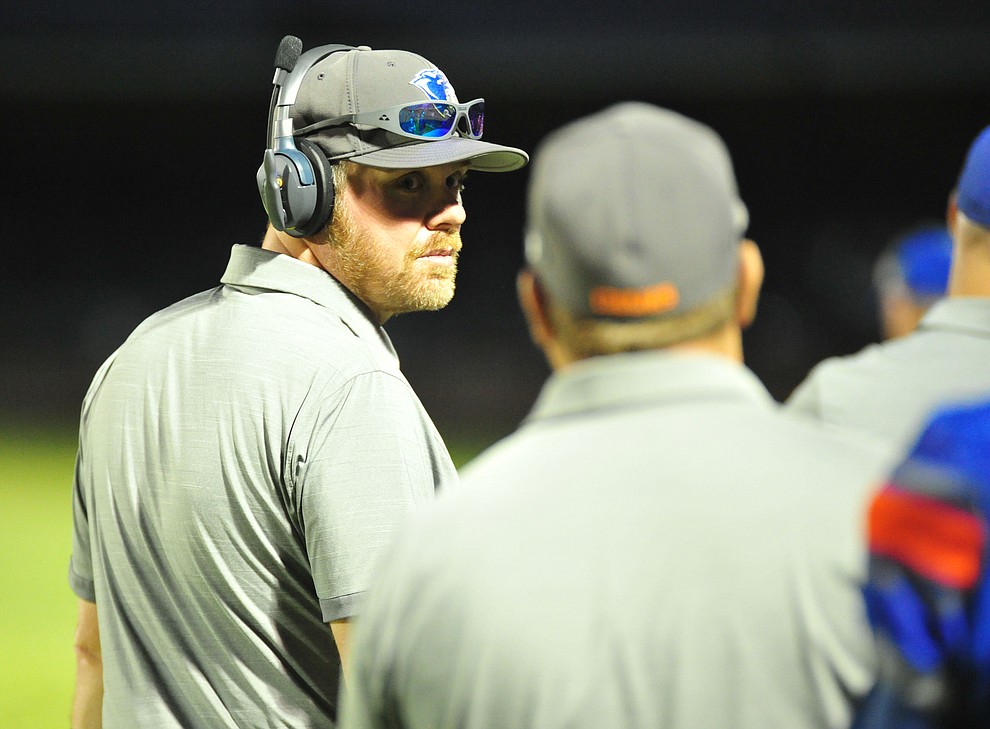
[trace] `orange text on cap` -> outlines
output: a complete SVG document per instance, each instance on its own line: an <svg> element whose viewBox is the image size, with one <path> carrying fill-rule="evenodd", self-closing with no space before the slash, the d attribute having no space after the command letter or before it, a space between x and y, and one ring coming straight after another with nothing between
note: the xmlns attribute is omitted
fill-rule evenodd
<svg viewBox="0 0 990 729"><path fill-rule="evenodd" d="M653 286L637 289L622 289L610 287L596 287L589 293L589 306L592 312L599 315L623 317L634 317L660 314L674 309L679 301L679 292L675 285L669 282L664 282Z"/></svg>

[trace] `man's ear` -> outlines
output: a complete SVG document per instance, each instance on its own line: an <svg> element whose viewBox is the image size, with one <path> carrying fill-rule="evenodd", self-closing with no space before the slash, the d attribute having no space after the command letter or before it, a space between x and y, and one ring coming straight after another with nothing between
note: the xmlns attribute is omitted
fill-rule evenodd
<svg viewBox="0 0 990 729"><path fill-rule="evenodd" d="M739 243L738 283L735 306L736 319L741 329L747 328L752 322L755 317L759 296L764 277L764 266L761 254L757 245L752 240L744 239Z"/></svg>
<svg viewBox="0 0 990 729"><path fill-rule="evenodd" d="M523 268L517 276L517 294L520 307L525 317L531 338L535 345L545 350L547 345L552 339L552 328L549 317L545 293L534 273L529 268Z"/></svg>
<svg viewBox="0 0 990 729"><path fill-rule="evenodd" d="M954 189L948 198L946 210L946 219L947 227L951 235L955 229L958 216L957 194Z"/></svg>
<svg viewBox="0 0 990 729"><path fill-rule="evenodd" d="M552 371L565 370L575 359L562 341L558 336L550 316L550 306L549 299L537 276L530 269L524 269L517 275L517 293L520 305L526 319L531 339L543 353Z"/></svg>

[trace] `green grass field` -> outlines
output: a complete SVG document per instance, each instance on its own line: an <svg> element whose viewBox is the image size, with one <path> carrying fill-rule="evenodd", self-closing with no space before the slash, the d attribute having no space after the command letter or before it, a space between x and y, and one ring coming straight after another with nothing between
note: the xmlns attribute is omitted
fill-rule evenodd
<svg viewBox="0 0 990 729"><path fill-rule="evenodd" d="M0 634L4 643L0 665L0 726L39 729L65 729L69 723L74 661L72 648L76 603L66 579L71 543L71 482L76 443L70 430L7 426L0 430L0 574L4 593L0 601Z"/></svg>
<svg viewBox="0 0 990 729"><path fill-rule="evenodd" d="M0 601L0 635L4 643L0 651L4 657L0 664L0 726L30 729L65 729L69 722L74 664L72 645L75 622L76 599L67 584L67 571L71 545L71 482L76 446L75 433L69 429L14 426L8 424L0 429L0 575L3 591ZM450 444L455 462L460 466L483 445L479 443L465 446Z"/></svg>

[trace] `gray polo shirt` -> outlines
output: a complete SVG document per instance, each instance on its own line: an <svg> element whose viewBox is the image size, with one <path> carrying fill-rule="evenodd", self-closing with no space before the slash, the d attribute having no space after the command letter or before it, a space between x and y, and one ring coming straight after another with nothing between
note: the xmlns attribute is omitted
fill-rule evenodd
<svg viewBox="0 0 990 729"><path fill-rule="evenodd" d="M352 615L356 598L366 589L372 562L411 510L433 500L435 490L457 478L443 441L401 372L389 339L354 298L324 271L288 257L252 247L235 246L221 285L173 305L144 321L98 372L83 404L74 488L74 534L69 583L80 597L97 602L104 664L104 727L324 727L334 725L339 661L327 622Z"/></svg>
<svg viewBox="0 0 990 729"><path fill-rule="evenodd" d="M872 641L859 590L866 568L862 513L886 457L809 421L786 416L748 369L711 355L649 352L590 359L550 378L526 424L466 467L460 488L417 516L388 551L361 613L342 725L346 729L393 727L443 729L667 728L802 729L848 726L852 701L866 692L875 677Z"/></svg>
<svg viewBox="0 0 990 729"><path fill-rule="evenodd" d="M787 408L836 426L857 428L887 439L902 453L911 445L928 416L938 405L990 394L990 299L953 297L938 302L925 315L916 331L904 337L869 346L854 355L830 358L818 364L787 400Z"/></svg>

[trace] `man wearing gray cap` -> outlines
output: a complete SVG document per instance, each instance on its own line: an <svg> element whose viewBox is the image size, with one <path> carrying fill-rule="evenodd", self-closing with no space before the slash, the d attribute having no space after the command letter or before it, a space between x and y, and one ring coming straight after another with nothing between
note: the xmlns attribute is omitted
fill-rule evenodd
<svg viewBox="0 0 990 729"><path fill-rule="evenodd" d="M742 361L741 329L753 318L763 270L757 246L742 238L746 221L727 151L714 130L675 113L642 103L623 103L567 125L544 140L535 158L529 192L525 271L519 277L519 296L533 336L554 370L523 426L464 468L461 487L414 517L386 551L361 613L343 711L344 728L687 728L845 727L855 703L873 684L874 655L858 583L865 578L866 557L860 518L883 458L812 423L787 418Z"/></svg>
<svg viewBox="0 0 990 729"><path fill-rule="evenodd" d="M990 395L990 257L990 127L986 127L970 145L956 187L950 195L947 213L948 229L952 239L952 255L947 296L934 304L922 318L916 330L904 337L868 347L854 355L829 358L817 365L787 400L787 406L794 411L836 426L852 429L888 440L902 456L910 448L930 414L939 406Z"/></svg>
<svg viewBox="0 0 990 729"><path fill-rule="evenodd" d="M141 727L329 727L336 721L339 672L347 669L348 623L367 584L372 563L398 523L457 478L445 445L402 372L383 325L393 314L443 308L452 298L464 211L461 193L467 171L509 171L527 163L523 151L483 142L484 101L460 103L444 74L423 57L405 51L323 46L301 54L301 43L290 35L279 48L267 147L257 178L269 222L261 247L235 245L220 286L177 303L143 322L99 370L83 404L73 503L74 528L69 580L80 601L73 727Z"/></svg>

